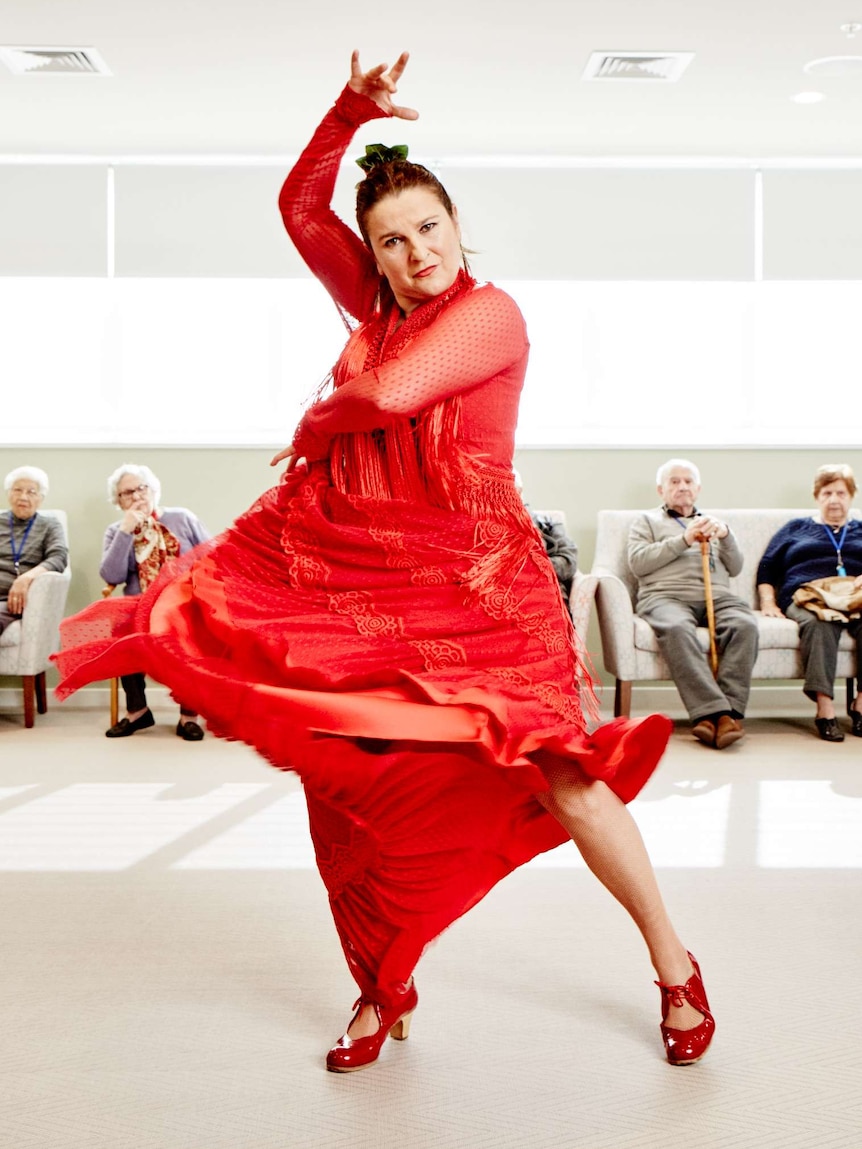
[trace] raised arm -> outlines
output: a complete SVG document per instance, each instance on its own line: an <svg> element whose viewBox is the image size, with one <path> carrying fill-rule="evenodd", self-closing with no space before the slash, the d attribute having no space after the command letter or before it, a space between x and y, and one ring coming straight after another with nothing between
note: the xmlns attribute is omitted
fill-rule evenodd
<svg viewBox="0 0 862 1149"><path fill-rule="evenodd" d="M359 236L336 215L330 207L339 168L345 152L358 127L376 118L391 117L416 120L418 112L393 104L392 97L408 60L405 52L387 72L386 65L379 65L367 72L362 71L357 52L351 59L351 78L332 109L327 113L283 185L279 198L279 205L286 229L302 257L337 302L361 322L370 316L378 290L379 278L374 259Z"/></svg>

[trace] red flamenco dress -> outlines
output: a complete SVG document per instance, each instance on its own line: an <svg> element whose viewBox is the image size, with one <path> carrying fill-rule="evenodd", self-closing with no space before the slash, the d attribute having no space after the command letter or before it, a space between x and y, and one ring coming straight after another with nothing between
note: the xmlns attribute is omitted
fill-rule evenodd
<svg viewBox="0 0 862 1149"><path fill-rule="evenodd" d="M280 202L287 229L300 252L343 310L360 320L333 372L334 391L307 411L294 442L307 461L265 494L223 535L170 564L143 596L97 603L63 624L60 698L91 681L142 670L174 691L221 736L246 741L279 769L296 771L304 785L317 860L349 966L365 998L385 1005L398 998L425 946L514 869L568 837L534 796L548 787L542 767L568 765L576 778L604 780L626 802L635 796L654 769L669 736L669 720L615 721L588 734L579 698L584 673L553 569L513 482L513 431L529 348L522 317L509 296L462 273L450 289L403 318L365 245L328 208L338 167L358 124L382 114L373 102L347 89L330 111L285 183Z"/></svg>

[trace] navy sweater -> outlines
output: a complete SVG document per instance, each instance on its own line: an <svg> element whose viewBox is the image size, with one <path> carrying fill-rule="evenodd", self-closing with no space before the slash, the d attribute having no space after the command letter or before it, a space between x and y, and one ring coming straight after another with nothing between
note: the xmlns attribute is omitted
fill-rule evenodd
<svg viewBox="0 0 862 1149"><path fill-rule="evenodd" d="M766 583L775 587L778 606L785 612L792 599L793 593L801 584L817 579L836 575L838 559L835 547L827 535L827 531L838 542L841 534L840 530L835 534L821 522L812 518L799 518L790 521L773 536L758 566L757 584ZM841 551L843 562L847 575L857 576L862 574L862 522L851 518L847 525L847 531Z"/></svg>

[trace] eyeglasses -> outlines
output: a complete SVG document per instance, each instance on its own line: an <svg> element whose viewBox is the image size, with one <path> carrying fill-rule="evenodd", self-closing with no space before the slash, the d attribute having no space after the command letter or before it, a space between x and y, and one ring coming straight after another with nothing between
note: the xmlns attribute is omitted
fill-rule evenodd
<svg viewBox="0 0 862 1149"><path fill-rule="evenodd" d="M124 500L131 499L138 494L142 495L149 491L149 484L142 484L132 489L118 491L118 499L122 501Z"/></svg>
<svg viewBox="0 0 862 1149"><path fill-rule="evenodd" d="M23 496L29 498L35 498L39 497L41 493L39 489L33 488L19 488L13 486L10 491L10 495Z"/></svg>

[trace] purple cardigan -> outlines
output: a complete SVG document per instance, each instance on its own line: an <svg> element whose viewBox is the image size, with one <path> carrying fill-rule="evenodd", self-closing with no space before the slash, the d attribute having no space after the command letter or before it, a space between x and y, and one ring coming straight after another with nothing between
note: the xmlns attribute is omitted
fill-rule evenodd
<svg viewBox="0 0 862 1149"><path fill-rule="evenodd" d="M100 575L107 583L115 585L125 584L124 595L139 595L141 591L133 545L133 535L120 531L120 520L107 527L104 538L102 560L99 570ZM174 507L160 509L158 519L180 542L180 554L184 554L200 543L212 537L195 514L185 508Z"/></svg>

